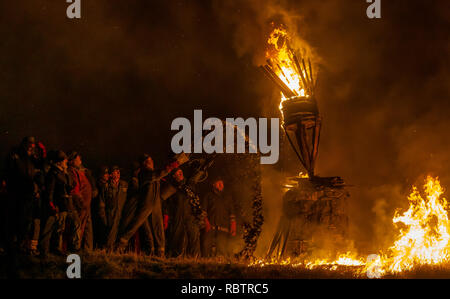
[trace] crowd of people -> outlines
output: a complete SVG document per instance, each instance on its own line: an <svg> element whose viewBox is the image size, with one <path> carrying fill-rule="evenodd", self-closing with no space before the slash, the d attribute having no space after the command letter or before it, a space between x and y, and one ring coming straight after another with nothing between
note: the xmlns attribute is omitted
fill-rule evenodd
<svg viewBox="0 0 450 299"><path fill-rule="evenodd" d="M33 137L27 137L7 155L2 175L0 188L1 210L0 252L5 255L18 253L46 258L51 254L62 255L97 249L122 252L130 251L162 257L202 257L227 256L231 255L230 242L236 235L237 227L235 213L231 200L224 195L224 180L220 178L212 179L209 191L204 194L198 194L196 186L202 174L197 172L190 173L190 177L186 177L182 165L189 161L189 156L185 154L176 155L171 163L157 170L152 157L146 154L141 157L134 168L130 179L124 180L119 166L102 167L97 178L84 166L81 153L74 151L67 153L61 150L47 151L44 145Z"/></svg>

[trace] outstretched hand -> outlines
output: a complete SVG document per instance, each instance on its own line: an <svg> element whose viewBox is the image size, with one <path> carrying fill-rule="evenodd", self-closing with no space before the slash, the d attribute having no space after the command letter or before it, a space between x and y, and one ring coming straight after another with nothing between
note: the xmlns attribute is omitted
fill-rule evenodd
<svg viewBox="0 0 450 299"><path fill-rule="evenodd" d="M189 155L191 155L186 153L182 152L184 153L177 154L175 157L178 163L181 165L187 162L188 160L189 162Z"/></svg>

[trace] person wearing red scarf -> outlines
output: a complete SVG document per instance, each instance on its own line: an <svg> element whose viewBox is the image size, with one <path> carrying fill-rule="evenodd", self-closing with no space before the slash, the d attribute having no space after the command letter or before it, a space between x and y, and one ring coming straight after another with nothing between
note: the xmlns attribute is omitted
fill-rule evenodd
<svg viewBox="0 0 450 299"><path fill-rule="evenodd" d="M81 155L76 152L71 152L69 155L69 167L68 171L73 181L73 188L71 191L74 205L78 213L80 224L80 229L81 249L90 250L93 248L93 231L91 213L91 199L97 195L97 191L95 183L90 171L83 166Z"/></svg>

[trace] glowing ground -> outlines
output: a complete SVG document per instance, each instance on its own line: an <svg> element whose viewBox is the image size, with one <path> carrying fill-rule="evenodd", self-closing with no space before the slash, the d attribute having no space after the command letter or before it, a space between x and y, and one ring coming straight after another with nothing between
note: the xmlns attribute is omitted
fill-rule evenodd
<svg viewBox="0 0 450 299"><path fill-rule="evenodd" d="M125 254L121 255L115 254L106 254L100 251L96 251L92 253L81 255L82 263L82 278L129 279L135 278L142 279L262 279L363 279L368 277L363 271L363 267L353 266L339 266L334 269L328 266L318 267L311 270L303 267L296 267L279 265L257 266L250 267L246 264L226 261L208 260L203 259L199 260L163 259ZM66 278L67 264L64 257L52 256L45 262L35 257L22 257L18 258L16 269L20 269L16 275L21 278L48 278L61 279ZM407 271L397 275L386 274L383 278L450 278L450 264L440 266L420 266L411 271ZM0 278L6 278L6 263L4 255L0 263Z"/></svg>

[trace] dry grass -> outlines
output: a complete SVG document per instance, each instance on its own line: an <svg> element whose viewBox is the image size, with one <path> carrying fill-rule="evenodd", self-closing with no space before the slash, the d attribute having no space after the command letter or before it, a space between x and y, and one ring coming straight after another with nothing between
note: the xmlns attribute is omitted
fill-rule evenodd
<svg viewBox="0 0 450 299"><path fill-rule="evenodd" d="M341 266L335 270L331 270L326 267L321 267L311 270L300 267L273 265L262 267L257 266L249 267L243 263L228 260L206 259L161 259L156 257L140 256L133 254L125 254L109 253L102 251L95 251L87 254L81 254L82 266L82 277L89 279L228 279L232 278L239 279L344 279L367 278L361 267L353 267ZM65 257L51 256L45 261L35 257L28 257L22 256L17 259L16 269L18 278L39 278L62 279L66 278L66 270L68 265L65 261ZM386 274L383 278L450 278L450 266L420 266L413 270L396 275ZM3 255L0 265L0 278L6 278L6 261Z"/></svg>

